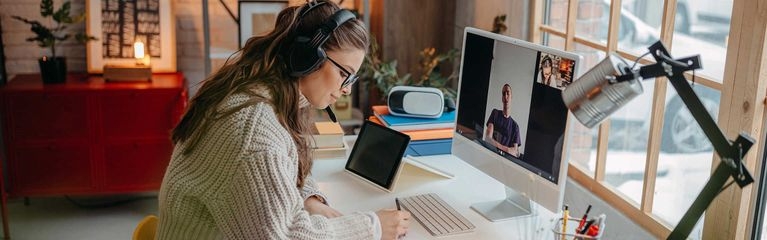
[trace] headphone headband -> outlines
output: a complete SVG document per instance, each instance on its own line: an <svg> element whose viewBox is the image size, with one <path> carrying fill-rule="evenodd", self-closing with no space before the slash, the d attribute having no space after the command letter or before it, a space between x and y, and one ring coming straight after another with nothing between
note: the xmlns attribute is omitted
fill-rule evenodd
<svg viewBox="0 0 767 240"><path fill-rule="evenodd" d="M322 46L330 37L335 30L344 23L357 18L352 12L344 9L338 10L314 31L311 36L301 35L299 32L290 47L288 54L288 66L290 69L290 75L294 77L299 77L307 75L316 70L327 58L326 54ZM300 11L298 17L298 21L302 21L303 17L312 10L320 6L329 3L323 0L317 1L309 1Z"/></svg>
<svg viewBox="0 0 767 240"><path fill-rule="evenodd" d="M326 1L307 1L306 5L304 5L299 13L298 18L299 20L303 18L305 14L306 14L315 8L327 3Z"/></svg>
<svg viewBox="0 0 767 240"><path fill-rule="evenodd" d="M324 23L320 27L315 33L312 38L311 47L321 47L322 43L323 45L331 35L334 30L338 28L342 24L357 17L354 14L347 10L339 10L332 15L329 20Z"/></svg>

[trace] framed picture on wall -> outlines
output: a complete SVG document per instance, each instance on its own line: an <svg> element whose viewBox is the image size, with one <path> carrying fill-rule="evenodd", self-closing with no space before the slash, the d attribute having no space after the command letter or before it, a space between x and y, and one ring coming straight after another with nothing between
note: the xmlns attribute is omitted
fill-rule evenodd
<svg viewBox="0 0 767 240"><path fill-rule="evenodd" d="M288 7L288 1L269 1L247 0L241 0L238 2L239 30L239 47L241 48L250 37L258 35L262 35L272 30L276 21L278 15L280 11Z"/></svg>
<svg viewBox="0 0 767 240"><path fill-rule="evenodd" d="M134 53L134 44L138 42L143 43L144 54L150 58L150 65L153 72L176 72L175 20L172 10L171 1L165 0L86 0L87 23L86 25L88 34L98 37L99 41L90 41L87 45L87 68L89 73L101 73L105 64L124 65L136 64Z"/></svg>

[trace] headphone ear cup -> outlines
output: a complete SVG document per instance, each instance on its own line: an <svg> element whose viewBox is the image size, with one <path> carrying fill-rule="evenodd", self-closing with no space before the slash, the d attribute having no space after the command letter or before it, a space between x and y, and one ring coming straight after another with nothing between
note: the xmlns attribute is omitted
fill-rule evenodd
<svg viewBox="0 0 767 240"><path fill-rule="evenodd" d="M289 60L288 62L292 77L300 77L305 76L313 72L323 64L326 58L326 52L320 47L312 47L310 43L309 43L311 39L306 37L301 36L301 37L296 38L289 51Z"/></svg>

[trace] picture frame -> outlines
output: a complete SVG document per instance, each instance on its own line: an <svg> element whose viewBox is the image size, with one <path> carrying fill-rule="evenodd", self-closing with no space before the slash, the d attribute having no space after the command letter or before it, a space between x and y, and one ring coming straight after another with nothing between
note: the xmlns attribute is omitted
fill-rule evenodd
<svg viewBox="0 0 767 240"><path fill-rule="evenodd" d="M86 29L88 34L97 37L98 41L89 41L87 45L87 73L103 73L103 65L117 65L124 66L136 64L136 60L133 56L133 43L137 41L143 42L146 50L146 55L150 56L150 65L153 72L177 72L176 57L175 22L171 1L163 0L86 0ZM132 27L134 31L124 31Z"/></svg>
<svg viewBox="0 0 767 240"><path fill-rule="evenodd" d="M239 44L239 48L242 48L248 39L253 36L262 35L273 29L276 19L280 11L288 7L288 0L240 0L238 3L239 29L238 34Z"/></svg>

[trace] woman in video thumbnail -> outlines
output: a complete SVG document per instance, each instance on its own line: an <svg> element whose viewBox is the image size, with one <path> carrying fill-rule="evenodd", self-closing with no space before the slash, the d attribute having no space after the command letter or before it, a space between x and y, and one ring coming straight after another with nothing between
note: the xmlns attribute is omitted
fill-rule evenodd
<svg viewBox="0 0 767 240"><path fill-rule="evenodd" d="M540 68L541 76L538 82L551 87L558 87L556 77L553 73L553 60L547 55L545 55L542 59L540 64Z"/></svg>
<svg viewBox="0 0 767 240"><path fill-rule="evenodd" d="M502 88L502 97L501 97L503 108L502 110L497 109L493 109L486 123L485 137L485 141L490 143L500 150L519 158L519 146L521 146L519 127L517 123L510 115L510 107L512 95L512 87L508 84L504 84Z"/></svg>

